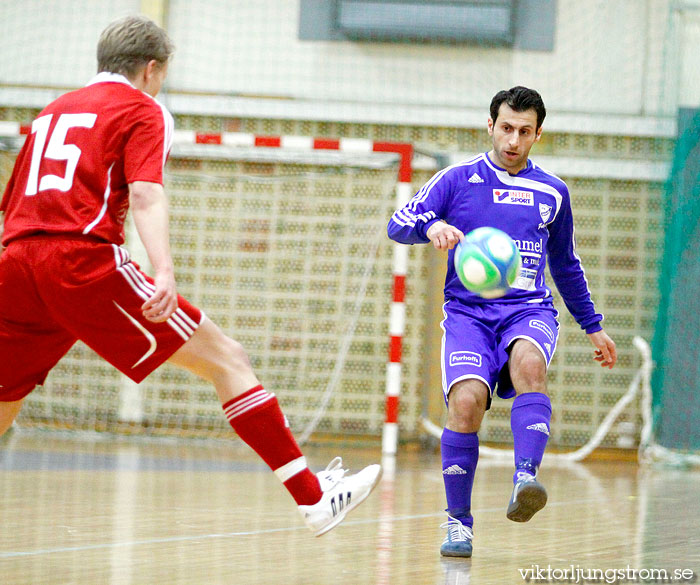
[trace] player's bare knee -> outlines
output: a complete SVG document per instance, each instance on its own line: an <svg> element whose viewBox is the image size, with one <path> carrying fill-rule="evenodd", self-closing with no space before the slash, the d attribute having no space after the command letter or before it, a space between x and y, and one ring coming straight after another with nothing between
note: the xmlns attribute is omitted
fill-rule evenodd
<svg viewBox="0 0 700 585"><path fill-rule="evenodd" d="M537 353L532 352L522 356L518 363L518 370L525 375L530 378L544 377L546 370L546 364L543 357Z"/></svg>
<svg viewBox="0 0 700 585"><path fill-rule="evenodd" d="M519 340L510 352L509 365L512 372L516 372L529 378L538 376L543 377L546 373L546 362L544 357L538 348L530 342Z"/></svg>
<svg viewBox="0 0 700 585"><path fill-rule="evenodd" d="M206 369L211 373L212 381L216 382L225 380L226 378L239 376L243 373L249 371L252 367L247 354L240 343L221 333L214 341L206 355L207 366Z"/></svg>
<svg viewBox="0 0 700 585"><path fill-rule="evenodd" d="M449 400L449 408L453 413L466 414L472 412L478 408L478 400L474 393L466 391L458 392L454 391L450 393Z"/></svg>
<svg viewBox="0 0 700 585"><path fill-rule="evenodd" d="M246 352L240 343L224 334L221 330L208 320L190 341L171 357L171 362L187 369L219 387L226 387L237 386L236 381L245 380L254 380L251 362Z"/></svg>
<svg viewBox="0 0 700 585"><path fill-rule="evenodd" d="M252 365L249 357L242 345L236 340L226 337L226 340L222 348L224 365L233 371L233 373L238 374L242 372L247 372L252 370Z"/></svg>
<svg viewBox="0 0 700 585"><path fill-rule="evenodd" d="M546 363L541 355L532 353L521 356L518 360L511 364L511 377L517 394L525 392L537 392L546 393Z"/></svg>
<svg viewBox="0 0 700 585"><path fill-rule="evenodd" d="M455 430L460 430L463 432L475 432L479 428L486 409L488 389L482 384L471 384L461 385L457 384L450 392L448 399L448 425Z"/></svg>

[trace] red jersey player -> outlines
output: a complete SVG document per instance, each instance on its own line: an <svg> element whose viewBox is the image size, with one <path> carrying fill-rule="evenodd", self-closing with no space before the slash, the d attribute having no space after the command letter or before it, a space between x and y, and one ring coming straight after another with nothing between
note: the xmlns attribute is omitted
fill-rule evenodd
<svg viewBox="0 0 700 585"><path fill-rule="evenodd" d="M268 393L259 382L241 345L227 336L198 309L177 294L168 236L168 207L163 185L163 169L172 140L173 118L155 98L164 80L173 48L166 32L144 17L128 17L108 25L97 44L98 74L86 87L64 95L47 106L33 122L0 205L5 220L0 261L0 403L0 434L5 432L19 412L24 397L44 381L50 370L79 338L131 379L138 383L166 360L212 382L227 418L237 434L263 458L293 496L306 523L318 536L334 527L370 493L380 478L381 466L372 464L355 475L345 475L338 457L318 476L310 471L273 393ZM152 279L131 261L124 243L124 219L130 206L138 233L156 273Z"/></svg>

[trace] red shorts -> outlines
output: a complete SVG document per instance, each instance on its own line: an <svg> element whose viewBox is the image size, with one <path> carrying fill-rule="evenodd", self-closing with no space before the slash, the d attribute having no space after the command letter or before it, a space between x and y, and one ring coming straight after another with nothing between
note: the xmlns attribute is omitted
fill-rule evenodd
<svg viewBox="0 0 700 585"><path fill-rule="evenodd" d="M46 236L26 238L12 242L0 257L0 402L20 400L43 382L51 369L76 341L80 340L134 381L138 383L165 361L190 338L203 319L203 313L179 295L177 311L164 323L153 323L144 318L140 307L154 292L153 279L143 273L130 259L127 251L119 246L95 240Z"/></svg>

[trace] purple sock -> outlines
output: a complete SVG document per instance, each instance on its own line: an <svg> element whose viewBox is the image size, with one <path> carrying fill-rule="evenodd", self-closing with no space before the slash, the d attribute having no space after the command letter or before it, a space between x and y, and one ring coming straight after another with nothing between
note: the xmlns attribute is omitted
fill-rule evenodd
<svg viewBox="0 0 700 585"><path fill-rule="evenodd" d="M525 471L535 476L542 460L549 435L550 422L552 413L550 400L548 396L542 393L525 393L517 396L514 400L511 412L511 426L514 442L514 453L516 472L513 479L515 484L519 472Z"/></svg>
<svg viewBox="0 0 700 585"><path fill-rule="evenodd" d="M447 511L450 516L459 520L465 525L473 528L473 518L471 514L471 498L474 476L478 460L479 450L479 442L477 433L460 433L444 428L441 439L441 451L443 474L447 503Z"/></svg>

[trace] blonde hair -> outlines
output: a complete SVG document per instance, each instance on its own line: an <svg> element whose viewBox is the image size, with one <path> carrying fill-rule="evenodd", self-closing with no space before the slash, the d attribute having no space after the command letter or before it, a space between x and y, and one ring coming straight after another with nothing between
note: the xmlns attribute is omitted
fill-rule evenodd
<svg viewBox="0 0 700 585"><path fill-rule="evenodd" d="M166 65L174 50L174 45L165 31L149 19L143 16L129 16L111 23L101 34L97 48L98 72L109 72L132 76L142 67L153 59L162 65Z"/></svg>

